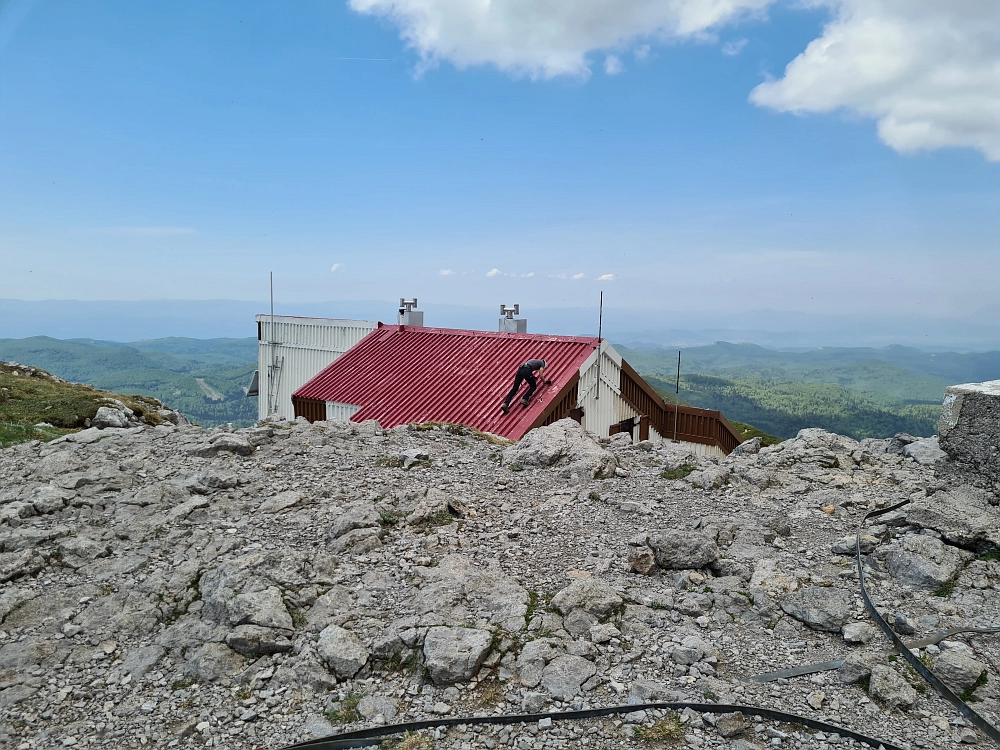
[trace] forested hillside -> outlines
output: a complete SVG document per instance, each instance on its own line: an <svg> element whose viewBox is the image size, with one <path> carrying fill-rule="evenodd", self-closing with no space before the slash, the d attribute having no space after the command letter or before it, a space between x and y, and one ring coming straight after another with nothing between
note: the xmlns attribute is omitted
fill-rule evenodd
<svg viewBox="0 0 1000 750"><path fill-rule="evenodd" d="M789 438L803 427L820 427L857 438L886 437L901 431L917 435L934 435L945 387L950 384L1000 378L1000 352L970 353L931 353L905 347L867 348L825 348L801 352L774 351L754 345L722 343L682 350L681 399L691 405L722 410L728 418L749 423L778 437ZM624 357L656 386L672 394L677 361L677 349L633 349L617 347Z"/></svg>
<svg viewBox="0 0 1000 750"><path fill-rule="evenodd" d="M196 339L170 338L124 344L91 340L61 340L44 337L33 337L24 339L0 339L0 360L16 361L38 367L73 382L90 384L100 389L154 397L203 426L232 423L236 426L250 426L257 418L257 402L255 398L246 398L245 391L256 368L257 339Z"/></svg>

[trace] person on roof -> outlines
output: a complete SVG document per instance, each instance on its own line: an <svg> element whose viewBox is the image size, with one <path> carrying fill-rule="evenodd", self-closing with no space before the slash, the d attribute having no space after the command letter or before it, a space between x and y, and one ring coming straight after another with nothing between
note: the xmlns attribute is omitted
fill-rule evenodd
<svg viewBox="0 0 1000 750"><path fill-rule="evenodd" d="M501 409L505 415L509 413L511 402L517 394L523 382L528 382L528 388L521 400L522 407L528 406L537 386L536 372L538 378L542 378L547 362L543 359L532 359L519 366L516 373L513 386L502 404ZM545 380L546 385L552 382Z"/></svg>

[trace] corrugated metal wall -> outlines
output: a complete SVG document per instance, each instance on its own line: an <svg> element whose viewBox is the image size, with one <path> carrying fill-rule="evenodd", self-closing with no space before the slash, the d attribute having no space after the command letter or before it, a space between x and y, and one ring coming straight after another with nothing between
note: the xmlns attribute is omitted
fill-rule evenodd
<svg viewBox="0 0 1000 750"><path fill-rule="evenodd" d="M621 357L604 341L601 350L600 384L597 388L598 364L597 351L581 366L578 403L584 412L582 424L584 428L602 436L608 436L611 425L639 415L621 396L620 386L621 376Z"/></svg>
<svg viewBox="0 0 1000 750"><path fill-rule="evenodd" d="M336 402L326 401L326 420L336 420L349 421L351 417L361 409L361 406Z"/></svg>
<svg viewBox="0 0 1000 750"><path fill-rule="evenodd" d="M273 411L289 420L295 418L291 397L292 393L330 364L348 349L377 327L378 323L373 321L275 316L273 334L270 315L256 315L259 342L258 355L258 368L260 372L260 394L258 398L258 419L268 417L268 394L273 391L269 375L276 359L280 365L276 378L278 387Z"/></svg>

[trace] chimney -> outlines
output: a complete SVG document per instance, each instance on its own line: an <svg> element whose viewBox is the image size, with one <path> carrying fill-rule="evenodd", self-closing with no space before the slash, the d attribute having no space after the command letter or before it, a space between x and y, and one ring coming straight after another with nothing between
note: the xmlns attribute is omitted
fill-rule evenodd
<svg viewBox="0 0 1000 750"><path fill-rule="evenodd" d="M417 297L411 300L407 300L401 297L398 313L398 321L399 325L415 327L424 327L424 313L415 309L417 306Z"/></svg>
<svg viewBox="0 0 1000 750"><path fill-rule="evenodd" d="M515 304L513 307L509 308L505 305L501 304L500 308L499 331L511 333L527 333L527 319L523 318L515 318L514 316L519 314L519 304Z"/></svg>

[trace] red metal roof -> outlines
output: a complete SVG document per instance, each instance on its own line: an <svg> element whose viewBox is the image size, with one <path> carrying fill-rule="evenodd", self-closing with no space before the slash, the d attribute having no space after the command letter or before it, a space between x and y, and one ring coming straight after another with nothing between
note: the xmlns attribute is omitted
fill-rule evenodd
<svg viewBox="0 0 1000 750"><path fill-rule="evenodd" d="M463 424L511 439L520 439L579 371L581 365L597 348L598 338L505 333L386 325L372 332L294 393L293 397L353 404L363 407L351 419L357 422L375 418L385 428L413 422L433 421ZM514 401L509 415L503 415L499 408L512 383L518 366L533 357L547 360L545 375L553 384L540 384L529 408L521 408L519 399Z"/></svg>

